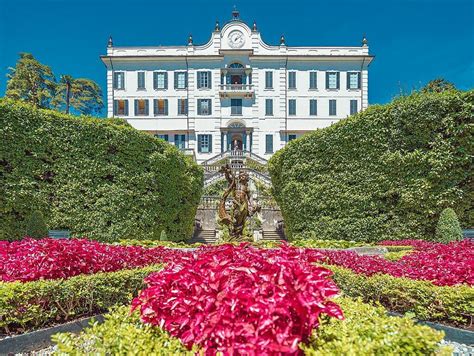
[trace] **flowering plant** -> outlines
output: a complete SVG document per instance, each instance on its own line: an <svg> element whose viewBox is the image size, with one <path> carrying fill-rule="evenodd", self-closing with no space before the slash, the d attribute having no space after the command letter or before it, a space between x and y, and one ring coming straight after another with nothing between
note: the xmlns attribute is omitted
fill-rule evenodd
<svg viewBox="0 0 474 356"><path fill-rule="evenodd" d="M284 246L275 250L262 250L243 244L238 246L203 247L196 252L171 263L163 270L150 276L145 280L148 285L132 303L133 309L139 309L142 321L160 326L188 346L199 345L207 355L215 355L218 351L228 355L235 354L258 355L281 354L301 354L298 344L307 341L313 329L318 327L320 314L325 314L342 319L342 312L338 305L328 300L339 292L337 286L329 279L331 272L324 268L311 264L304 250Z"/></svg>
<svg viewBox="0 0 474 356"><path fill-rule="evenodd" d="M51 279L66 278L81 274L91 274L99 272L107 272L130 268L142 267L150 264L161 263L178 258L186 252L161 247L147 248L139 246L117 246L84 239L53 239L49 238L35 239L26 238L15 242L0 241L0 281L31 281L41 279Z"/></svg>

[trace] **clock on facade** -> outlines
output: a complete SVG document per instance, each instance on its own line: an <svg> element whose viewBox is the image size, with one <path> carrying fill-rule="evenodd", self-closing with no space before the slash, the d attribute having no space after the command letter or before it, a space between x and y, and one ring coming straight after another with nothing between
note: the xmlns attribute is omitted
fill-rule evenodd
<svg viewBox="0 0 474 356"><path fill-rule="evenodd" d="M245 39L244 35L241 31L235 30L229 34L228 39L229 46L233 48L240 48L244 45L245 41Z"/></svg>

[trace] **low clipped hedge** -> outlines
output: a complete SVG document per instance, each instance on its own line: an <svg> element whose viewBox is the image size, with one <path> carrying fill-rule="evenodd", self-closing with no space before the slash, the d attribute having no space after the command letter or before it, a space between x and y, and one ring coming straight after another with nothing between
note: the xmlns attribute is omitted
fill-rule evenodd
<svg viewBox="0 0 474 356"><path fill-rule="evenodd" d="M349 298L338 298L336 301L344 311L345 320L338 320L334 318L324 318L309 344L300 346L306 355L316 356L339 355L451 355L450 348L440 347L439 343L443 337L443 333L425 326L415 325L412 319L391 317L387 315L385 308L379 306L375 307Z"/></svg>
<svg viewBox="0 0 474 356"><path fill-rule="evenodd" d="M411 319L391 317L386 314L386 310L382 307L374 307L349 298L339 298L335 300L342 308L346 319L342 321L331 318L324 318L318 330L309 344L300 346L307 355L342 355L371 354L375 355L390 354L409 354L428 355L436 353L440 355L449 354L447 350L440 348L438 344L443 338L443 333L425 326L415 325ZM117 354L192 355L200 350L187 350L178 339L174 338L158 327L153 327L140 322L137 311L131 315L129 307L119 307L106 316L106 321L102 324L96 323L78 335L68 333L55 335L54 340L58 347L58 354L80 355L99 354Z"/></svg>
<svg viewBox="0 0 474 356"><path fill-rule="evenodd" d="M128 126L114 124L113 121L88 117L77 117L50 110L36 109L26 104L0 98L0 240L13 240L25 237L27 220L34 211L41 212L49 229L68 229L77 237L86 237L106 242L111 242L126 238L159 239L162 230L174 241L188 240L192 235L194 219L203 187L203 170L173 146Z"/></svg>
<svg viewBox="0 0 474 356"><path fill-rule="evenodd" d="M355 273L346 268L330 265L324 265L335 273L332 277L344 295L356 298L361 298L365 302L378 302L389 310L403 314L408 313L421 320L450 323L460 326L468 326L474 316L474 288L466 285L456 286L437 286L429 282L396 277L383 274L378 274L368 277L364 275Z"/></svg>
<svg viewBox="0 0 474 356"><path fill-rule="evenodd" d="M0 326L7 334L24 332L47 326L56 323L66 322L80 317L92 315L103 312L112 306L119 304L126 304L145 286L143 280L150 273L162 269L158 264L141 268L77 276L66 279L34 281L30 282L0 282Z"/></svg>
<svg viewBox="0 0 474 356"><path fill-rule="evenodd" d="M295 234L313 231L321 239L351 240L371 242L406 238L423 239L432 239L440 213L445 207L451 207L456 211L462 226L474 226L473 206L474 198L472 179L472 154L473 131L470 126L473 120L474 90L463 92L453 90L440 93L415 93L409 96L399 98L386 105L375 105L362 112L321 130L317 130L291 142L273 155L269 162L274 195L282 211L288 235L292 238Z"/></svg>

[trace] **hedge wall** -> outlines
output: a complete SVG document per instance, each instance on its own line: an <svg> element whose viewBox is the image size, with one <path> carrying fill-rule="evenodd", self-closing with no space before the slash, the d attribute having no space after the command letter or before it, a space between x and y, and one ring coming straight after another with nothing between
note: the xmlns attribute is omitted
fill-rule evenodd
<svg viewBox="0 0 474 356"><path fill-rule="evenodd" d="M377 241L387 239L415 238L428 239L433 238L439 214L446 207L453 207L464 227L474 226L473 205L474 198L472 176L473 124L474 91L463 92L450 91L441 93L414 94L396 99L390 104L373 106L358 114L322 130L318 130L291 142L271 158L269 165L275 198L281 207L289 237L297 233L312 232L321 239L341 239L363 241Z"/></svg>
<svg viewBox="0 0 474 356"><path fill-rule="evenodd" d="M18 239L25 235L25 221L35 209L43 213L49 229L70 229L74 236L86 236L93 239L109 242L126 238L143 239L158 239L163 229L173 240L185 240L191 236L195 214L202 190L202 170L174 147L149 135L122 124L115 124L110 120L71 116L48 110L35 109L25 104L2 99L0 103L0 239Z"/></svg>

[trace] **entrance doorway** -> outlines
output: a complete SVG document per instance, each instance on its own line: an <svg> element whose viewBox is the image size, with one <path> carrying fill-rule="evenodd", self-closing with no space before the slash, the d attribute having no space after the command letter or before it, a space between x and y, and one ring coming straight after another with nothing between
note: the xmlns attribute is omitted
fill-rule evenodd
<svg viewBox="0 0 474 356"><path fill-rule="evenodd" d="M231 150L243 150L243 141L242 134L234 134L232 135L231 146Z"/></svg>

